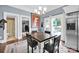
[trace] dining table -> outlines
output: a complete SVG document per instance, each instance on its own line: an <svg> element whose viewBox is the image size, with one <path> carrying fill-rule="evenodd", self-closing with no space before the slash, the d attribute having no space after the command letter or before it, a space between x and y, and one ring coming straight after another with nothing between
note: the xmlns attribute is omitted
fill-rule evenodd
<svg viewBox="0 0 79 59"><path fill-rule="evenodd" d="M53 36L49 34L42 32L34 32L36 33L31 33L32 38L38 42L39 53L43 52L44 43L45 41L55 37L56 35Z"/></svg>

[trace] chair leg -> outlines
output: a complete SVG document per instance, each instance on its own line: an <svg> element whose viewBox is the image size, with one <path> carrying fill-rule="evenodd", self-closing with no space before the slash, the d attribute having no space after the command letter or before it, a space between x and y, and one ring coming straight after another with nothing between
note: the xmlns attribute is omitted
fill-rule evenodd
<svg viewBox="0 0 79 59"><path fill-rule="evenodd" d="M27 45L27 53L29 53L29 45Z"/></svg>
<svg viewBox="0 0 79 59"><path fill-rule="evenodd" d="M45 50L43 47L43 52L44 54Z"/></svg>
<svg viewBox="0 0 79 59"><path fill-rule="evenodd" d="M32 48L32 54L33 52L33 46Z"/></svg>
<svg viewBox="0 0 79 59"><path fill-rule="evenodd" d="M59 49L57 51L59 54Z"/></svg>
<svg viewBox="0 0 79 59"><path fill-rule="evenodd" d="M38 46L34 47L34 49L38 48L36 47Z"/></svg>
<svg viewBox="0 0 79 59"><path fill-rule="evenodd" d="M59 48L55 51L58 53L59 53Z"/></svg>

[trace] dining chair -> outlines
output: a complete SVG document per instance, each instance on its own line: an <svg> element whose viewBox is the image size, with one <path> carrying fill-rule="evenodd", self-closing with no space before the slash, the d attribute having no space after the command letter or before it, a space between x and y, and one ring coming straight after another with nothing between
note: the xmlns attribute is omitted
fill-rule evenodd
<svg viewBox="0 0 79 59"><path fill-rule="evenodd" d="M28 34L26 34L28 47L28 53L29 51L29 45L32 49L32 54L33 52L33 48L36 48L38 44L38 42L32 39L32 36Z"/></svg>
<svg viewBox="0 0 79 59"><path fill-rule="evenodd" d="M51 34L51 32L49 31L44 31L46 32L44 33Z"/></svg>
<svg viewBox="0 0 79 59"><path fill-rule="evenodd" d="M51 39L55 41L51 44L50 43L46 43L45 41L43 51L44 54L45 50L49 52L50 53L57 53L55 52L59 53L59 46L61 35L59 36L57 36Z"/></svg>
<svg viewBox="0 0 79 59"><path fill-rule="evenodd" d="M38 31L32 31L32 33L36 33Z"/></svg>
<svg viewBox="0 0 79 59"><path fill-rule="evenodd" d="M45 33L51 35L51 32L49 31L45 31ZM47 40L44 42L48 43L46 42L50 43L51 40Z"/></svg>

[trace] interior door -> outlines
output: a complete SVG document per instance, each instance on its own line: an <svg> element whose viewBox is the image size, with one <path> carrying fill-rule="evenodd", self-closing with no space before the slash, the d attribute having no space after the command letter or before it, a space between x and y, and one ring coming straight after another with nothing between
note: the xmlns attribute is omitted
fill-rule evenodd
<svg viewBox="0 0 79 59"><path fill-rule="evenodd" d="M15 36L15 18L13 18L7 17L7 33L8 37L11 37Z"/></svg>

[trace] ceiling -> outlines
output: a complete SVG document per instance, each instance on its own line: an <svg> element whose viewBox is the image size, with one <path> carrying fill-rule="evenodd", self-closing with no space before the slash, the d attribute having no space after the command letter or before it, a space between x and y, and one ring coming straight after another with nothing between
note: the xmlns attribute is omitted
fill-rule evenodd
<svg viewBox="0 0 79 59"><path fill-rule="evenodd" d="M27 11L32 12L35 10L33 9L38 9L39 6L43 7L42 8L46 7L47 9L46 13L47 12L48 12L52 10L56 9L63 6L64 5L8 5L22 10L23 10Z"/></svg>

